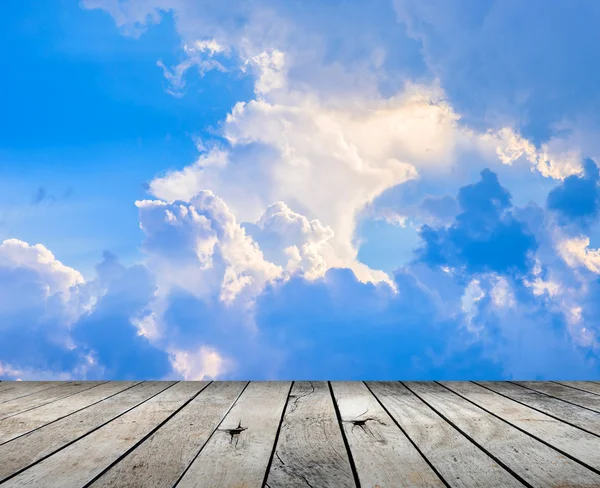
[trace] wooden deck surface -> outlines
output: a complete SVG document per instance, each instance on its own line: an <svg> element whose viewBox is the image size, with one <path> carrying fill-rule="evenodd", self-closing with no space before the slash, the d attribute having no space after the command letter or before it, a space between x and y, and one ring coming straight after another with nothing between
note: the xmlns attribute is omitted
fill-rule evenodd
<svg viewBox="0 0 600 488"><path fill-rule="evenodd" d="M0 488L30 486L71 488L94 487L181 487L231 488L412 487L600 487L600 382L150 382L142 382L0 382Z"/></svg>

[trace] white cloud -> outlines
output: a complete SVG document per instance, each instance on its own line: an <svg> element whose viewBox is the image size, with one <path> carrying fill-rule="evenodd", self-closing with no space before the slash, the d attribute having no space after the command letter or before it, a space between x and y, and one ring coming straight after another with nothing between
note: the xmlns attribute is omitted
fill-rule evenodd
<svg viewBox="0 0 600 488"><path fill-rule="evenodd" d="M171 351L171 360L174 370L182 376L184 380L193 381L197 381L217 378L230 370L232 366L231 362L223 358L214 348L203 346L196 351L191 352L187 351L175 350Z"/></svg>
<svg viewBox="0 0 600 488"><path fill-rule="evenodd" d="M4 275L10 270L12 278L7 282L0 282L0 313L19 310L25 310L29 307L33 307L35 301L37 306L43 306L47 317L60 316L62 322L67 326L75 321L90 305L88 298L82 292L81 285L85 284L82 275L76 270L65 265L59 261L55 257L47 248L40 244L32 245L16 239L9 239L0 244L0 268L4 268Z"/></svg>
<svg viewBox="0 0 600 488"><path fill-rule="evenodd" d="M501 277L496 277L496 280L492 287L490 291L490 295L495 306L499 308L511 308L516 305L516 301L513 292L509 283L505 278Z"/></svg>
<svg viewBox="0 0 600 488"><path fill-rule="evenodd" d="M323 249L326 243L333 237L334 233L330 227L322 225L316 218L310 221L305 217L293 211L283 202L277 202L267 208L256 224L256 231L251 233L268 259L272 262L282 267L290 274L301 274L307 279L315 279L323 276L328 267L323 254Z"/></svg>
<svg viewBox="0 0 600 488"><path fill-rule="evenodd" d="M485 293L480 285L480 281L476 279L472 279L468 284L461 299L462 310L465 314L466 322L465 324L468 331L478 334L481 330L481 326L474 323L478 313L478 302L485 297Z"/></svg>
<svg viewBox="0 0 600 488"><path fill-rule="evenodd" d="M77 271L61 263L55 257L47 248L40 244L32 245L17 239L7 239L0 246L0 266L14 268L23 268L31 270L39 274L42 281L47 284L48 295L53 295L57 293L69 294L71 287L84 283L82 275Z"/></svg>
<svg viewBox="0 0 600 488"><path fill-rule="evenodd" d="M590 241L589 237L583 236L563 239L558 245L558 250L560 255L569 266L574 267L584 267L596 274L600 274L600 250L589 248Z"/></svg>
<svg viewBox="0 0 600 488"><path fill-rule="evenodd" d="M146 236L144 247L148 255L149 268L156 273L160 289L167 290L178 286L198 296L209 296L216 290L220 290L220 299L230 304L242 294L246 300L252 300L268 282L278 278L282 272L281 268L267 261L256 244L246 233L224 202L209 191L201 191L187 203L144 200L135 202L139 209L140 225Z"/></svg>
<svg viewBox="0 0 600 488"><path fill-rule="evenodd" d="M561 180L569 176L583 172L581 162L582 156L579 150L565 145L565 141L558 138L553 138L549 142L542 144L539 149L532 143L510 128L503 128L497 132L483 137L484 141L489 138L494 139L496 146L496 153L503 164L511 165L518 160L523 159L529 162L534 169L540 172L543 176Z"/></svg>

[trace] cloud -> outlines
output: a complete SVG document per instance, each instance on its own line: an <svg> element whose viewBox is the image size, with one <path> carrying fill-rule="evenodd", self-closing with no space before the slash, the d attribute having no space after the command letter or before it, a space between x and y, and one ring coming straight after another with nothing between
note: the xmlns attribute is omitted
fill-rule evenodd
<svg viewBox="0 0 600 488"><path fill-rule="evenodd" d="M441 5L430 0L395 0L394 4L400 22L414 39L420 42L425 60L431 72L443 80L443 85L457 110L468 115L469 125L481 127L491 126L498 128L511 119L521 126L527 137L538 143L551 138L556 132L555 124L587 115L597 120L598 93L596 89L600 75L600 71L591 67L595 66L595 52L593 48L599 41L595 26L600 16L600 6L594 1L582 1L575 10L556 4L550 6L539 0L523 3L498 0L454 0Z"/></svg>
<svg viewBox="0 0 600 488"><path fill-rule="evenodd" d="M517 272L524 273L529 269L532 254L536 248L535 238L522 223L515 219L509 208L511 204L510 195L499 183L496 175L488 169L481 172L481 180L477 183L461 188L458 199L462 212L458 214L453 224L447 228L436 228L426 225L421 228L421 235L425 245L418 251L419 259L431 265L463 268L469 273L495 272L500 274Z"/></svg>
<svg viewBox="0 0 600 488"><path fill-rule="evenodd" d="M199 296L207 296L220 288L220 299L226 303L231 303L242 296L249 301L262 290L266 283L279 277L283 271L280 267L266 260L258 246L240 225L223 200L208 191L201 191L188 202L176 201L169 203L158 200L136 201L140 217L140 226L146 236L143 246L149 257L149 266L160 276L159 287L168 289L176 286Z"/></svg>
<svg viewBox="0 0 600 488"><path fill-rule="evenodd" d="M314 279L323 275L328 267L323 254L323 249L326 243L335 235L330 227L322 225L317 219L310 221L305 217L293 211L283 202L277 202L268 207L256 224L245 223L244 227L258 244L268 260L280 266L290 274L300 274L308 279Z"/></svg>
<svg viewBox="0 0 600 488"><path fill-rule="evenodd" d="M589 158L584 161L584 174L580 176L571 176L565 179L563 183L551 191L548 196L547 203L549 209L555 211L559 216L561 223L565 224L574 223L582 227L587 227L593 222L597 220L598 214L598 208L600 204L600 186L599 188L600 173L595 162Z"/></svg>

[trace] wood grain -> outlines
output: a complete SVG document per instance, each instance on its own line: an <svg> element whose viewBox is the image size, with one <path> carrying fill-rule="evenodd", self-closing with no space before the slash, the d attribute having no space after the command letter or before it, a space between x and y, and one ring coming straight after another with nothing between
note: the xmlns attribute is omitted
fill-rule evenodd
<svg viewBox="0 0 600 488"><path fill-rule="evenodd" d="M463 488L472 487L523 487L524 485L463 435L411 392L403 385L397 382L367 382L368 386L412 440L450 486Z"/></svg>
<svg viewBox="0 0 600 488"><path fill-rule="evenodd" d="M45 381L43 382L12 382L10 387L0 392L0 404L13 400L37 393L38 392L66 384L65 382L49 382Z"/></svg>
<svg viewBox="0 0 600 488"><path fill-rule="evenodd" d="M278 429L291 386L291 382L251 382L194 461L177 486L179 488L200 487L213 488L219 487L252 488L260 488L263 483L274 446Z"/></svg>
<svg viewBox="0 0 600 488"><path fill-rule="evenodd" d="M0 482L50 455L131 409L171 386L174 382L146 382L125 391L69 416L35 430L0 446Z"/></svg>
<svg viewBox="0 0 600 488"><path fill-rule="evenodd" d="M48 404L52 402L92 388L105 382L72 382L43 390L26 396L8 401L0 404L0 420L4 419L22 412Z"/></svg>
<svg viewBox="0 0 600 488"><path fill-rule="evenodd" d="M77 411L94 404L135 385L135 382L111 382L102 384L67 397L7 418L0 421L0 445L26 433L67 416Z"/></svg>
<svg viewBox="0 0 600 488"><path fill-rule="evenodd" d="M363 382L333 382L332 387L341 418L344 431L349 444L360 482L362 487L444 487L443 483L414 446L388 415Z"/></svg>
<svg viewBox="0 0 600 488"><path fill-rule="evenodd" d="M42 486L49 488L80 488L90 482L150 433L194 396L206 385L202 382L182 382L172 386L116 419L23 472L5 483L5 487Z"/></svg>
<svg viewBox="0 0 600 488"><path fill-rule="evenodd" d="M574 425L589 432L600 435L600 414L591 411L571 404L564 401L524 387L515 384L504 382L475 382L498 393L529 406L569 424Z"/></svg>
<svg viewBox="0 0 600 488"><path fill-rule="evenodd" d="M404 382L407 387L475 442L483 450L491 454L514 474L532 486L541 488L552 487L600 487L600 476L541 442L509 425L462 398L455 393L438 384L425 382Z"/></svg>
<svg viewBox="0 0 600 488"><path fill-rule="evenodd" d="M444 385L464 397L531 435L549 444L555 448L581 461L594 469L600 468L600 438L576 428L526 406L522 405L471 382L446 382Z"/></svg>
<svg viewBox="0 0 600 488"><path fill-rule="evenodd" d="M209 385L194 399L131 453L101 476L90 486L94 488L106 487L150 488L173 487L221 421L245 387L248 382L216 382Z"/></svg>
<svg viewBox="0 0 600 488"><path fill-rule="evenodd" d="M298 382L293 385L266 485L271 488L305 488L309 486L328 488L355 486L352 470L342 436L327 382Z"/></svg>
<svg viewBox="0 0 600 488"><path fill-rule="evenodd" d="M554 397L591 410L600 413L600 397L592 393L569 387L561 384L550 382L528 381L519 381L514 383L533 390L541 392Z"/></svg>
<svg viewBox="0 0 600 488"><path fill-rule="evenodd" d="M560 381L556 383L587 391L600 396L600 384L594 382L586 381Z"/></svg>

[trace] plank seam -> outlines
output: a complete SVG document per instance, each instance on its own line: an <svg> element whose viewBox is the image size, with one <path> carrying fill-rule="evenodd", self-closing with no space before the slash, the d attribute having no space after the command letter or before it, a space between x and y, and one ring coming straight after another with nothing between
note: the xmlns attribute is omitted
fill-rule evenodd
<svg viewBox="0 0 600 488"><path fill-rule="evenodd" d="M460 394L454 391L440 383L436 381L436 382L451 392L464 399L470 403L483 410L507 424L554 450L574 461L580 464L595 473L600 475L600 470L593 467L560 449L554 446L540 438L530 433L506 420L474 402Z"/></svg>
<svg viewBox="0 0 600 488"><path fill-rule="evenodd" d="M68 394L62 397L57 398L47 402L10 415L0 418L0 421L11 418L18 415L31 411L44 406L49 405L57 401L62 400L83 392L91 390L95 388L104 384L108 383L108 381L103 382L98 384L99 385L94 385L90 387L74 393Z"/></svg>
<svg viewBox="0 0 600 488"><path fill-rule="evenodd" d="M341 414L332 388L331 381L327 381L334 408L336 416L341 433L342 437L347 453L353 476L355 482L356 488L361 488L360 480L358 474L356 466L350 447L343 425Z"/></svg>
<svg viewBox="0 0 600 488"><path fill-rule="evenodd" d="M549 397L583 409L590 411L594 413L600 413L600 410L597 410L581 405L575 403L555 396L535 389L512 381L507 381L510 383L528 390L544 395ZM589 392L583 391L587 394ZM564 386L563 384L559 386Z"/></svg>
<svg viewBox="0 0 600 488"><path fill-rule="evenodd" d="M220 426L233 407L236 405L239 399L250 383L249 380L244 387L223 415L221 419L217 424L211 433L205 441L191 460L188 466L184 470L175 482L172 488L175 488L181 481L185 475L189 470L200 454L201 452L208 443Z"/></svg>
<svg viewBox="0 0 600 488"><path fill-rule="evenodd" d="M564 386L581 391L597 396L600 396L600 394L574 386L556 381L549 381L551 382L559 385Z"/></svg>
<svg viewBox="0 0 600 488"><path fill-rule="evenodd" d="M439 478L446 487L450 488L451 486L445 479L429 459L425 455L400 424L369 386L364 380L363 382L367 388L374 397L379 404L413 446L425 461Z"/></svg>
<svg viewBox="0 0 600 488"><path fill-rule="evenodd" d="M280 433L283 423L285 414L289 403L289 399L295 382L292 380L286 399L285 404L283 409L278 427L276 433L275 437L272 451L269 458L265 473L263 480L262 487L264 488L268 486L267 484L268 478L272 464L272 462L276 452Z"/></svg>
<svg viewBox="0 0 600 488"><path fill-rule="evenodd" d="M494 393L504 397L511 401L513 401L538 412L542 414L550 417L556 420L583 431L587 433L595 436L600 438L600 435L596 433L579 426L568 421L560 418L550 413L544 411L520 401L513 398L505 394L498 392L479 383L475 381L470 381L473 383Z"/></svg>
<svg viewBox="0 0 600 488"><path fill-rule="evenodd" d="M67 443L54 451L44 456L32 463L10 475L0 480L0 484L5 482L16 476L26 470L34 466L78 441L89 435L137 407L152 399L159 394L176 385L178 382L174 383L152 395L146 399L134 405L120 414L101 424L84 434Z"/></svg>
<svg viewBox="0 0 600 488"><path fill-rule="evenodd" d="M45 388L41 390L32 392L33 393L28 393L24 395L2 401L0 401L0 405L1 404L30 396L39 393L50 390L51 389L56 388L60 386L64 386L66 384L70 384L75 382L67 382L63 384L59 384Z"/></svg>
<svg viewBox="0 0 600 488"><path fill-rule="evenodd" d="M138 382L124 389L114 393L93 403L92 403L72 412L26 432L19 435L4 442L0 442L0 446L6 444L38 430L59 421L72 415L95 405L101 402L109 399L115 396L143 383L144 382ZM85 390L78 393L82 393L89 390ZM0 426L1 428L1 421Z"/></svg>
<svg viewBox="0 0 600 488"><path fill-rule="evenodd" d="M91 480L84 485L83 488L88 488L100 478L130 454L168 422L182 410L207 388L212 382L211 380L203 387L166 418L153 428L145 436L122 454L107 467L103 470Z"/></svg>
<svg viewBox="0 0 600 488"><path fill-rule="evenodd" d="M476 441L470 436L451 421L444 415L415 392L406 384L403 382L399 382L402 384L412 393L444 420L474 445L488 456L515 478L524 485L529 488L534 488L534 487L497 457Z"/></svg>

